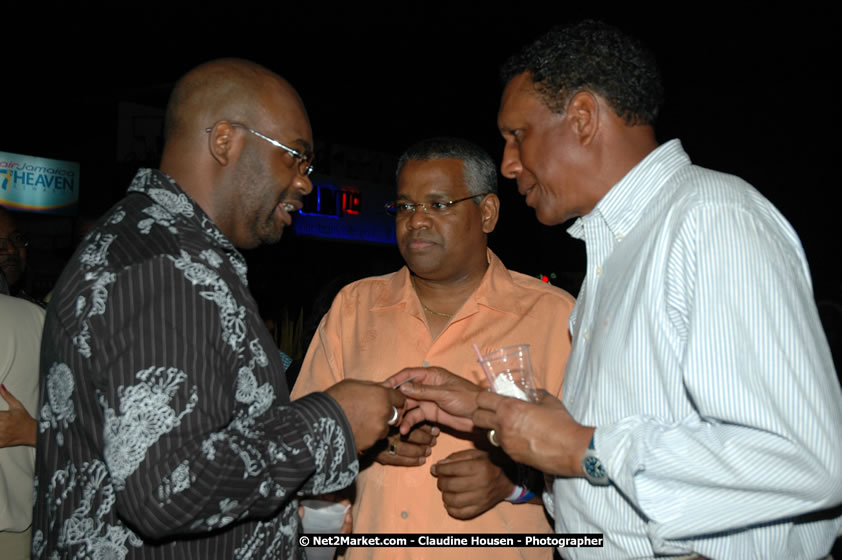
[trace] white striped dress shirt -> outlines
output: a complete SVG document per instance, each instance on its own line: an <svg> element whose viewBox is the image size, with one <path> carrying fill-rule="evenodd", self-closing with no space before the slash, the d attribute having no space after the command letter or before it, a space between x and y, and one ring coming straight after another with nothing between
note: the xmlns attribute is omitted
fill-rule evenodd
<svg viewBox="0 0 842 560"><path fill-rule="evenodd" d="M605 534L605 548L560 549L566 558L651 558L656 554L678 555L693 552L715 559L819 558L827 554L842 524L842 396L813 299L808 266L797 234L770 202L739 178L693 166L677 139L652 152L609 191L592 212L576 221L568 233L586 242L588 270L570 321L573 344L564 382L563 403L582 425L596 426L595 447L611 480L611 486L593 486L583 478L555 479L552 494L545 495L560 533L600 532Z"/></svg>

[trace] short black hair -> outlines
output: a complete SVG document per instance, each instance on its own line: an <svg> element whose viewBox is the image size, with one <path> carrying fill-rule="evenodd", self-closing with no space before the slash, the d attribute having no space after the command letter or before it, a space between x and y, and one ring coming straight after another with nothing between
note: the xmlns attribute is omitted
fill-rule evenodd
<svg viewBox="0 0 842 560"><path fill-rule="evenodd" d="M663 100L663 88L659 71L653 54L637 40L614 27L600 21L586 20L574 24L556 27L536 40L506 62L500 71L505 84L518 75L528 71L540 97L551 111L560 113L564 111L570 98L581 90L590 91L604 98L621 118L631 125L653 125Z"/></svg>
<svg viewBox="0 0 842 560"><path fill-rule="evenodd" d="M399 180L400 174L406 163L411 160L429 161L439 159L457 159L463 161L464 182L469 193L475 195L490 193L497 193L497 168L490 155L483 149L474 143L464 139L448 137L438 137L421 141L408 148L399 159L396 171L396 181ZM477 204L482 201L474 199Z"/></svg>

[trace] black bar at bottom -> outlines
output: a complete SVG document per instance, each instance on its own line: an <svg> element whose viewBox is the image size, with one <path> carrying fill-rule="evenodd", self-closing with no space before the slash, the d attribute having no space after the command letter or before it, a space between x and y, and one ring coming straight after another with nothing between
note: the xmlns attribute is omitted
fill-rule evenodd
<svg viewBox="0 0 842 560"><path fill-rule="evenodd" d="M307 533L299 535L299 545L303 547L313 546L326 547L495 547L603 547L603 534L596 533L578 534L554 534L488 533L476 534L454 533L376 533L332 534Z"/></svg>

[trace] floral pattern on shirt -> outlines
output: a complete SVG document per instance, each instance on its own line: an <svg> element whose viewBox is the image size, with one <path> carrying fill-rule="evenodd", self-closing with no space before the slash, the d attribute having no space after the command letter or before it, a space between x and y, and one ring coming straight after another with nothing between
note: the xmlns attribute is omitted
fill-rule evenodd
<svg viewBox="0 0 842 560"><path fill-rule="evenodd" d="M48 506L55 514L55 506L74 491L80 491L82 498L69 515L63 518L55 545L59 549L72 549L76 551L70 558L119 559L126 558L129 551L128 546L140 547L143 541L133 532L116 519L114 524L108 522L115 500L113 487L108 482L108 469L102 461L83 462L79 468L71 464L62 469L56 470L50 481L46 494ZM33 557L42 556L46 545L44 533L39 529L33 532Z"/></svg>
<svg viewBox="0 0 842 560"><path fill-rule="evenodd" d="M197 390L194 385L190 391L190 397L183 411L177 412L171 408L169 404L174 394L186 380L187 376L183 371L172 368L161 368L151 367L137 373L138 384L130 387L119 386L118 391L120 416L114 409L110 408L104 398L100 395L105 418L103 431L105 443L104 453L116 490L123 490L125 483L125 479L135 471L144 459L148 448L157 442L161 436L169 432L180 424L182 417L192 412L198 400Z"/></svg>
<svg viewBox="0 0 842 560"><path fill-rule="evenodd" d="M55 289L45 327L36 476L36 502L33 518L33 558L158 558L163 545L174 558L193 558L210 549L221 558L303 558L303 551L297 547L298 492L313 494L351 482L359 469L350 427L335 400L318 393L290 404L282 362L247 287L245 260L204 212L165 173L141 169L125 197L86 238Z"/></svg>
<svg viewBox="0 0 842 560"><path fill-rule="evenodd" d="M69 424L75 420L76 416L72 395L75 385L72 373L67 365L63 363L54 363L50 367L46 380L46 402L41 408L39 426L39 431L43 433L50 429L56 430L56 441L59 446L63 445L64 441L62 430L67 428Z"/></svg>

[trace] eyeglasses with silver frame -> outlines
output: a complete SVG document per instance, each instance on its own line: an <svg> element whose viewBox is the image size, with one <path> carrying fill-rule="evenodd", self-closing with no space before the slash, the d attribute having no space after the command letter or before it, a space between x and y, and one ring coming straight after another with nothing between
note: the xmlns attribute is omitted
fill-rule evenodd
<svg viewBox="0 0 842 560"><path fill-rule="evenodd" d="M387 214L394 217L406 217L415 213L416 209L420 207L424 210L425 214L440 215L446 214L453 205L458 203L489 194L485 192L454 200L444 201L436 201L424 203L420 202L413 202L395 201L386 203L384 208Z"/></svg>
<svg viewBox="0 0 842 560"><path fill-rule="evenodd" d="M313 159L313 155L303 153L261 133L241 123L231 123L231 126L241 128L262 139L268 142L274 146L282 149L289 153L297 162L299 172L302 176L309 177L315 168L312 163ZM214 127L205 128L205 133L210 133Z"/></svg>

